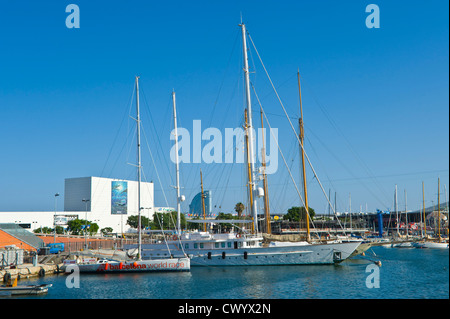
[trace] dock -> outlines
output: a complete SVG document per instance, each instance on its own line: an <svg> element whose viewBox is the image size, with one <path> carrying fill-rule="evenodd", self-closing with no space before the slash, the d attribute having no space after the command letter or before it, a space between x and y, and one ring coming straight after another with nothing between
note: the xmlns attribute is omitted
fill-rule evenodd
<svg viewBox="0 0 450 319"><path fill-rule="evenodd" d="M33 277L43 277L48 275L57 274L62 272L61 270L62 264L38 264L37 266L33 266L33 264L23 264L17 266L13 268L8 267L4 269L0 270L0 281L5 283L9 280L14 280L16 277L19 281L21 279Z"/></svg>

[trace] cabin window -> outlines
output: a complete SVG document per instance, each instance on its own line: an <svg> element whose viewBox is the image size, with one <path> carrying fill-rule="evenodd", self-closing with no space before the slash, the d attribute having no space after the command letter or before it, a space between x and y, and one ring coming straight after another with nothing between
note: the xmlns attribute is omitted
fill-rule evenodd
<svg viewBox="0 0 450 319"><path fill-rule="evenodd" d="M232 247L232 243L230 242L227 243L228 248L231 248Z"/></svg>
<svg viewBox="0 0 450 319"><path fill-rule="evenodd" d="M197 249L198 247L198 243L194 243L194 248Z"/></svg>
<svg viewBox="0 0 450 319"><path fill-rule="evenodd" d="M215 244L215 248L219 248L219 243L216 242Z"/></svg>
<svg viewBox="0 0 450 319"><path fill-rule="evenodd" d="M225 242L222 242L221 245L222 248L225 248Z"/></svg>
<svg viewBox="0 0 450 319"><path fill-rule="evenodd" d="M189 249L189 244L187 242L185 245L185 249Z"/></svg>
<svg viewBox="0 0 450 319"><path fill-rule="evenodd" d="M202 243L200 243L200 248L203 249L204 248L204 244Z"/></svg>

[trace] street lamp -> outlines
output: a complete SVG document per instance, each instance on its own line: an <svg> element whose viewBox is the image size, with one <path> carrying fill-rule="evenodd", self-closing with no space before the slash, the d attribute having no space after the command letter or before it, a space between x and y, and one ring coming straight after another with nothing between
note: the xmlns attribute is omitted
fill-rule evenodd
<svg viewBox="0 0 450 319"><path fill-rule="evenodd" d="M91 200L89 199L82 199L83 203L84 201L86 205L85 216L85 226L84 231L85 245L85 249L87 249L87 239L86 235L87 225L87 212L88 202Z"/></svg>
<svg viewBox="0 0 450 319"><path fill-rule="evenodd" d="M57 203L57 197L61 194L57 193L53 196L55 196L55 205L54 222L54 243L56 243L56 219Z"/></svg>

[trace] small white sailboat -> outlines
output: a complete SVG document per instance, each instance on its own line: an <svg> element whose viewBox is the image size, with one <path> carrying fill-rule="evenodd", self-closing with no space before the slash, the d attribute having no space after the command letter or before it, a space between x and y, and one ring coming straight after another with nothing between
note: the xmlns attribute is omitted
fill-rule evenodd
<svg viewBox="0 0 450 319"><path fill-rule="evenodd" d="M447 241L443 241L441 237L441 223L440 202L440 180L438 177L438 192L437 196L438 206L437 216L438 222L438 237L434 239L427 239L424 241L422 241L414 243L414 247L419 248L440 249L449 249L449 243L447 238ZM426 227L426 220L424 215L424 222ZM426 228L425 226L425 230L426 232Z"/></svg>
<svg viewBox="0 0 450 319"><path fill-rule="evenodd" d="M445 242L440 242L427 241L423 242L420 242L414 243L414 247L419 248L441 249L449 249L449 243Z"/></svg>

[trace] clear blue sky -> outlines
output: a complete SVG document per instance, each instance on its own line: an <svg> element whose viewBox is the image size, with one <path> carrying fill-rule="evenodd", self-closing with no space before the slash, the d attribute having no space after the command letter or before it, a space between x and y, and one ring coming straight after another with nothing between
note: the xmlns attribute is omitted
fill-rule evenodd
<svg viewBox="0 0 450 319"><path fill-rule="evenodd" d="M351 193L352 211L392 208L394 189L397 183L400 208L404 208L404 193L406 189L408 209L418 209L422 201L422 181L424 181L427 207L437 200L437 179L441 178L441 197L444 202L444 185L449 188L449 32L448 1L185 1L2 1L0 5L0 134L1 138L0 167L0 211L45 211L54 209L54 192L64 193L64 178L95 176L135 179L134 168L126 163L135 161L132 138L127 138L135 123L127 117L135 114L132 97L135 74L141 77L143 123L169 205L175 207L174 166L169 160L169 134L172 128L171 91L176 90L180 126L192 131L192 120L200 119L204 127L233 128L243 124L242 54L239 24L241 15L295 125L299 107L296 73L299 67L302 78L302 90L307 151L327 192L336 193L339 212L347 209ZM199 169L203 169L205 189L212 189L214 210L230 212L238 201L245 201L244 165L219 164L213 165L181 164L181 180L187 200L182 207L185 212L193 196L200 190ZM299 177L299 157L295 139L253 50L251 56L252 79L273 127L278 127L281 147L293 170L294 176ZM299 202L280 155L279 172L269 177L269 192L272 212L282 213ZM156 207L166 204L144 139L143 163L146 178L155 182ZM326 212L325 199L309 170L310 206L321 212ZM367 29L365 6L375 2L380 8L380 29ZM80 29L67 29L65 7L72 2L80 7ZM254 97L255 123L259 125L259 108ZM60 198L58 209L64 208Z"/></svg>

